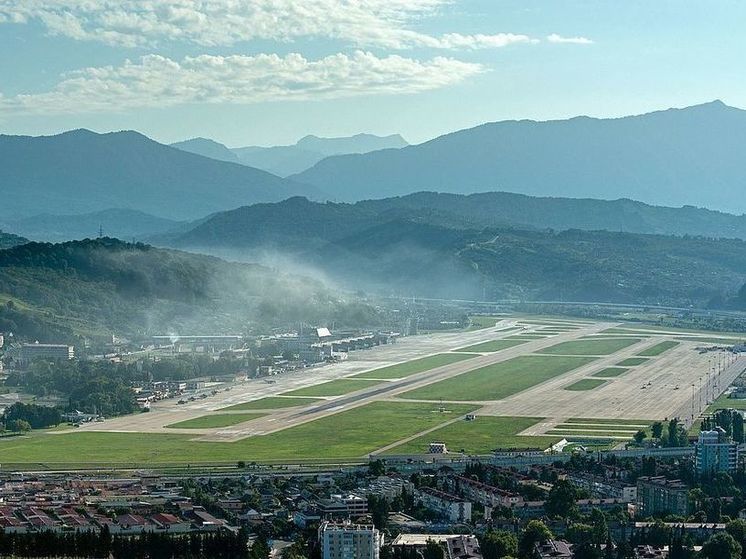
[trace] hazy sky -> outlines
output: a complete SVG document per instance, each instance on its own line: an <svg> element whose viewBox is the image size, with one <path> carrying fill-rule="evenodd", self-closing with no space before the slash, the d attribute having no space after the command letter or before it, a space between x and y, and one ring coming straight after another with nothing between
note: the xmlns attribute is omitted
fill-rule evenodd
<svg viewBox="0 0 746 559"><path fill-rule="evenodd" d="M0 0L0 133L45 134L83 126L97 131L137 129L164 143L201 135L232 145L291 143L306 134L402 133L411 143L487 121L521 118L549 119L579 115L618 116L718 99L746 108L746 32L746 3L741 0L515 0Z"/></svg>

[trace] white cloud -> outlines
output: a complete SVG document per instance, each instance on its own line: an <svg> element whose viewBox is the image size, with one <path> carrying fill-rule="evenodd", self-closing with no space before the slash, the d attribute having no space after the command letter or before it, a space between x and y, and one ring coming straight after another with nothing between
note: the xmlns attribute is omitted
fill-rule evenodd
<svg viewBox="0 0 746 559"><path fill-rule="evenodd" d="M588 38L580 36L569 37L565 37L555 33L547 36L547 41L551 43L570 44L578 44L585 45L592 44L595 42Z"/></svg>
<svg viewBox="0 0 746 559"><path fill-rule="evenodd" d="M396 55L378 57L368 52L358 51L350 55L338 54L315 60L308 60L298 53L282 57L274 54L188 57L178 61L159 55L149 55L136 62L127 61L121 66L92 67L69 73L49 92L0 97L0 112L47 114L102 112L148 107L164 107L194 103L225 103L246 104L277 100L327 99L362 95L414 93L449 86L485 70L481 65L442 57L421 61Z"/></svg>
<svg viewBox="0 0 746 559"><path fill-rule="evenodd" d="M435 36L413 30L409 25L423 18L436 15L439 9L455 0L0 0L0 21L19 23L40 22L50 34L123 46L151 46L168 41L184 41L206 46L218 46L256 39L291 41L298 38L325 38L341 40L357 46L374 46L393 49L424 47L448 49L461 48L495 48L517 43L532 42L526 35L508 33L464 35L456 33Z"/></svg>

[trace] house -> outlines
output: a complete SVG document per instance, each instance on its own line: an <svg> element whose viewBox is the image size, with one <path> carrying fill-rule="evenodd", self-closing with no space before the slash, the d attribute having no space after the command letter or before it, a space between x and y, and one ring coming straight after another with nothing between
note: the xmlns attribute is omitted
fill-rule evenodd
<svg viewBox="0 0 746 559"><path fill-rule="evenodd" d="M536 544L535 549L536 555L542 559L572 559L574 556L572 552L572 545L562 540L547 540L549 541L538 543Z"/></svg>

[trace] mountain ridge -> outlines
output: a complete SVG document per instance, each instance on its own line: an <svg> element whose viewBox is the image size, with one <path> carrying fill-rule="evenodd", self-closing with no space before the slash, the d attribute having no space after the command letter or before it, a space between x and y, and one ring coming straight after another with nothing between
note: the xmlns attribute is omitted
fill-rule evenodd
<svg viewBox="0 0 746 559"><path fill-rule="evenodd" d="M66 214L88 213L113 208L137 210L175 220L200 218L207 213L232 208L238 204L280 200L296 194L320 195L314 187L299 184L244 165L219 161L165 146L135 131L124 131L99 134L83 128L49 136L0 136L0 167L2 174L5 199L0 209L0 218L18 218L45 213Z"/></svg>
<svg viewBox="0 0 746 559"><path fill-rule="evenodd" d="M585 117L547 121L517 120L499 121L449 133L426 142L397 150L328 157L307 170L289 177L322 188L333 200L347 201L403 195L422 190L433 190L463 194L497 190L537 196L613 199L626 197L657 205L691 205L723 210L746 211L746 204L738 195L746 177L746 111L717 102L612 119Z"/></svg>

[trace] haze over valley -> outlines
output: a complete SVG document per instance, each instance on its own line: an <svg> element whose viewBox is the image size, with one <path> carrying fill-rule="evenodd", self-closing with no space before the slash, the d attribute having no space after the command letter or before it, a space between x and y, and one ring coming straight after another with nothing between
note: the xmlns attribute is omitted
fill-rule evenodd
<svg viewBox="0 0 746 559"><path fill-rule="evenodd" d="M0 0L0 108L0 558L39 559L742 559L746 558L746 78L744 72L746 3L505 0L53 0Z"/></svg>

